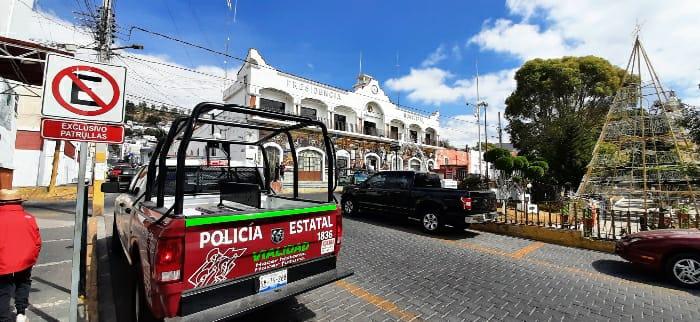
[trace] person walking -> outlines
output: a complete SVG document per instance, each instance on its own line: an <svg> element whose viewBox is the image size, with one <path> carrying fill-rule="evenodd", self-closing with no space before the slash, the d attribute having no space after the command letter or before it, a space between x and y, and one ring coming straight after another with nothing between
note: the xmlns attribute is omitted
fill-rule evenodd
<svg viewBox="0 0 700 322"><path fill-rule="evenodd" d="M40 232L35 219L32 215L23 210L21 197L16 190L0 189L0 322L6 322L10 321L23 322L27 321L26 310L29 304L28 299L31 286L31 271L37 260L41 247L41 241ZM16 311L16 317L12 320L12 313L10 304L13 292Z"/></svg>

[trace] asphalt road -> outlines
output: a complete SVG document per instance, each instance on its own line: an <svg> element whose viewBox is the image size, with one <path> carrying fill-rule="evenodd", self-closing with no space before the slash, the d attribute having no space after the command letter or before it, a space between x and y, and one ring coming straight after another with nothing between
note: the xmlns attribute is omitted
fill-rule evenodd
<svg viewBox="0 0 700 322"><path fill-rule="evenodd" d="M700 292L675 288L655 273L640 269L610 254L570 248L476 231L449 232L436 236L422 234L416 222L372 214L344 219L343 243L339 265L354 269L355 276L270 306L235 321L303 321L307 320L330 321L466 321L489 320L524 321L559 321L570 320L601 321L674 320L700 321ZM117 286L121 278L119 272L125 268L123 260L111 257L112 280ZM114 291L114 299L121 299L118 286ZM117 313L123 305L117 300Z"/></svg>

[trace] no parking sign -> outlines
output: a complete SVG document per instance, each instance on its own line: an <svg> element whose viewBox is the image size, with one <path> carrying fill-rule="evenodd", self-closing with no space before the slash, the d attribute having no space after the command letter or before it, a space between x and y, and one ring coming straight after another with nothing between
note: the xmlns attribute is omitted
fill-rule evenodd
<svg viewBox="0 0 700 322"><path fill-rule="evenodd" d="M124 117L124 87L126 76L126 67L94 63L54 54L47 56L42 107L42 115L47 117L107 123L123 123Z"/></svg>

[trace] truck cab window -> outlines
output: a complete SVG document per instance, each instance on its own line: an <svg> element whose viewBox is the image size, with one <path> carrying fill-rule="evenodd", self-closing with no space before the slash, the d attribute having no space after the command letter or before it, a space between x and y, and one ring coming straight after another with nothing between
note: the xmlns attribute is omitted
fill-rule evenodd
<svg viewBox="0 0 700 322"><path fill-rule="evenodd" d="M393 173L387 177L386 184L387 187L398 189L408 189L410 185L410 181L409 176L401 173Z"/></svg>
<svg viewBox="0 0 700 322"><path fill-rule="evenodd" d="M415 182L414 186L420 188L440 188L441 186L440 178L434 174L420 173L415 174Z"/></svg>
<svg viewBox="0 0 700 322"><path fill-rule="evenodd" d="M373 176L368 179L367 180L367 186L373 188L380 188L385 186L387 177L385 174L380 173Z"/></svg>

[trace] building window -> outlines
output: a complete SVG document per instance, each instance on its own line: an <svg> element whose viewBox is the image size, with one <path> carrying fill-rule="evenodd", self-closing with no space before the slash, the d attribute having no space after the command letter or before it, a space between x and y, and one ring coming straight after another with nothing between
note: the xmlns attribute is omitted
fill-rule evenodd
<svg viewBox="0 0 700 322"><path fill-rule="evenodd" d="M409 130L410 140L411 142L416 143L418 142L418 135L417 131Z"/></svg>
<svg viewBox="0 0 700 322"><path fill-rule="evenodd" d="M430 133L426 133L425 136L425 144L432 145L434 145L432 141L431 135Z"/></svg>
<svg viewBox="0 0 700 322"><path fill-rule="evenodd" d="M375 123L367 121L364 121L364 134L369 135L377 136L378 134L377 128Z"/></svg>
<svg viewBox="0 0 700 322"><path fill-rule="evenodd" d="M304 171L311 172L321 171L321 154L315 151L309 150L304 150L299 153L300 163L300 171Z"/></svg>
<svg viewBox="0 0 700 322"><path fill-rule="evenodd" d="M449 163L449 157L445 157L444 160L444 165L448 165Z"/></svg>
<svg viewBox="0 0 700 322"><path fill-rule="evenodd" d="M336 130L343 131L347 131L347 127L346 116L337 114L334 114L334 129Z"/></svg>
<svg viewBox="0 0 700 322"><path fill-rule="evenodd" d="M264 110L276 112L280 113L284 113L285 111L285 103L264 98L260 98L260 108Z"/></svg>
<svg viewBox="0 0 700 322"><path fill-rule="evenodd" d="M394 126L390 126L390 138L396 140L400 139L399 138L399 131L398 127Z"/></svg>
<svg viewBox="0 0 700 322"><path fill-rule="evenodd" d="M302 106L300 115L306 117L308 117L314 120L318 119L317 118L317 112L315 109Z"/></svg>

